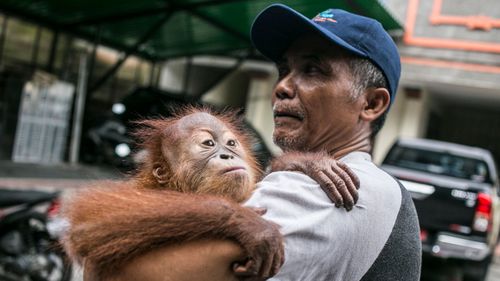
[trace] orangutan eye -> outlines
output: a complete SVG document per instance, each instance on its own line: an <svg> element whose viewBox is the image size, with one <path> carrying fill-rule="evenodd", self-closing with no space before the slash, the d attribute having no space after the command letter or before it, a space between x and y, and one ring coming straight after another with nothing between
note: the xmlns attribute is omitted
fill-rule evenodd
<svg viewBox="0 0 500 281"><path fill-rule="evenodd" d="M228 146L236 146L236 142L233 140L229 140L227 143Z"/></svg>
<svg viewBox="0 0 500 281"><path fill-rule="evenodd" d="M201 144L208 146L215 146L215 144L213 140L206 140Z"/></svg>

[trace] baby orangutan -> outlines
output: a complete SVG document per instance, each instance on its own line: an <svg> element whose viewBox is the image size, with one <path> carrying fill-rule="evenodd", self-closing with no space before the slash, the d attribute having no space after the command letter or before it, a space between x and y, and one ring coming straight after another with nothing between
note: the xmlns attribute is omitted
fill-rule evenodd
<svg viewBox="0 0 500 281"><path fill-rule="evenodd" d="M262 173L250 149L250 137L241 130L241 126L236 118L229 114L215 116L207 109L201 110L193 108L188 108L174 118L154 120L146 120L139 122L145 128L137 132L136 136L140 139L150 158L140 170L137 179L141 187L168 189L186 193L207 194L217 195L231 199L237 202L242 202L249 197L254 187L255 183Z"/></svg>
<svg viewBox="0 0 500 281"><path fill-rule="evenodd" d="M250 149L250 139L234 116L229 114L215 115L207 109L188 108L173 118L141 121L143 128L137 132L141 145L147 152L147 159L142 164L137 174L128 180L90 188L74 197L66 206L66 215L71 225L63 242L70 257L84 264L86 280L152 280L150 277L131 277L129 268L137 274L145 260L149 263L148 256L154 256L156 261L167 256L156 250L166 248L174 255L178 244L202 250L197 241L231 241L239 249L232 260L227 261L227 280L237 280L237 276L256 276L262 279L268 278L276 274L284 261L283 239L277 225L261 218L258 211L239 206L248 198L262 174ZM297 164L290 168L290 164L273 166L301 170L315 179L319 177L331 198L348 202L356 200L356 177L343 165L338 173L336 169L333 175L327 174L337 185L330 183L323 173L317 177L319 169L315 166ZM205 276L205 280L221 280L221 276L210 279ZM153 280L178 280L166 277Z"/></svg>

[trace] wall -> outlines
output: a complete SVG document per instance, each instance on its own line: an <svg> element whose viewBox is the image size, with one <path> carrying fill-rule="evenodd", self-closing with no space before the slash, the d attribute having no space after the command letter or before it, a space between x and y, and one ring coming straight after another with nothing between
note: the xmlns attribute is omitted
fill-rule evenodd
<svg viewBox="0 0 500 281"><path fill-rule="evenodd" d="M387 117L386 122L376 139L373 154L373 158L376 163L381 163L387 152L398 137L405 137L416 138L424 136L427 128L427 118L428 120L430 106L429 93L418 89L400 89L396 96L395 102L391 107Z"/></svg>
<svg viewBox="0 0 500 281"><path fill-rule="evenodd" d="M402 75L397 99L386 125L378 138L374 153L376 161L381 161L391 143L399 136L410 136L425 137L429 111L437 112L443 110L438 107L445 106L449 107L459 101L463 104L474 104L476 108L470 111L479 113L479 109L485 106L500 105L500 35L500 1L494 0L384 0L388 9L404 26L404 34L397 40L402 62ZM424 98L419 101L408 101L405 93L404 88L421 89ZM446 103L437 104L433 101L446 97ZM500 141L500 135L495 137Z"/></svg>

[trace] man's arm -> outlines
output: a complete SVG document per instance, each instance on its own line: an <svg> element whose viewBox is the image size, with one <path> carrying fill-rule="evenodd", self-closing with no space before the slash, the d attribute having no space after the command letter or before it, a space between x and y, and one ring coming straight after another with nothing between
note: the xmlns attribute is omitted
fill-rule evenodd
<svg viewBox="0 0 500 281"><path fill-rule="evenodd" d="M204 239L229 239L239 244L253 261L251 271L260 276L270 276L276 274L283 261L283 251L282 238L276 225L263 219L254 211L219 197L188 194L162 190L137 189L122 185L109 188L96 188L79 195L70 203L67 215L71 225L65 244L73 257L82 258L98 266L97 270L99 274L113 271L124 263L153 249L183 242Z"/></svg>

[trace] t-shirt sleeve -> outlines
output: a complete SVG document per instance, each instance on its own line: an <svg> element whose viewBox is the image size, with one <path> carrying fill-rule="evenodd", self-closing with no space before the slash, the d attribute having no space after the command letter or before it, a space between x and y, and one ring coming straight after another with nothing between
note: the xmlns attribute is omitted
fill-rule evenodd
<svg viewBox="0 0 500 281"><path fill-rule="evenodd" d="M267 208L265 218L280 225L282 233L285 237L285 263L278 275L276 280L316 280L312 274L322 272L323 278L332 264L340 263L341 255L335 254L346 252L351 243L345 243L349 238L343 233L349 233L350 229L339 229L335 231L335 214L341 214L347 212L343 209L336 208L316 182L303 174L292 172L275 172L266 177L258 186L251 199L244 205ZM349 228L349 226L342 227Z"/></svg>

